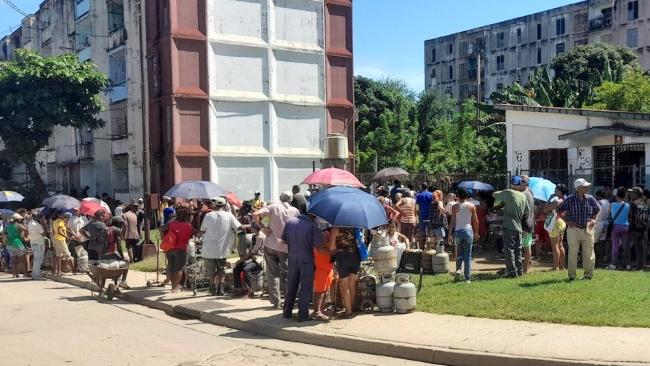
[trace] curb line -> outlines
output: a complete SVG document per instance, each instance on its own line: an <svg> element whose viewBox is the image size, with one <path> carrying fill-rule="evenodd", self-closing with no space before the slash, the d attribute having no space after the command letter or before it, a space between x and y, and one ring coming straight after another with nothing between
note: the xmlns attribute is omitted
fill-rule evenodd
<svg viewBox="0 0 650 366"><path fill-rule="evenodd" d="M583 361L559 359L538 358L445 348L440 348L400 343L387 343L383 341L366 339L347 335L339 335L318 331L298 329L290 326L286 328L271 326L267 323L253 319L242 319L217 312L198 311L179 305L173 305L158 301L140 297L127 292L123 292L115 296L133 303L163 311L169 314L181 314L194 318L203 322L264 336L270 338L368 354L378 355L421 362L455 366L518 366L522 365L533 366L596 366L615 365L630 366L643 364L631 362L617 362ZM90 280L86 281L69 277L60 277L49 275L43 276L53 281L65 283L90 290L94 285Z"/></svg>

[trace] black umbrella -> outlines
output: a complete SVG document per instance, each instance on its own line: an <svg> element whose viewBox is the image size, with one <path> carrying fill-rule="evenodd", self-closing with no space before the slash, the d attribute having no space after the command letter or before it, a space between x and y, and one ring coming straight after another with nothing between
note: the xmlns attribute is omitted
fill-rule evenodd
<svg viewBox="0 0 650 366"><path fill-rule="evenodd" d="M401 179L409 176L409 173L405 170L401 168L395 167L390 167L381 170L373 177L373 181L389 181L397 179Z"/></svg>

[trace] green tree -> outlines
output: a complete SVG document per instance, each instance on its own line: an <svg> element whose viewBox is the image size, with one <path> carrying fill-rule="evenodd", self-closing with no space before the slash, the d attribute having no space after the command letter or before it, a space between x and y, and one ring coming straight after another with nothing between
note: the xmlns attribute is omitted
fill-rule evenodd
<svg viewBox="0 0 650 366"><path fill-rule="evenodd" d="M52 57L43 57L32 51L18 49L14 60L0 63L0 137L4 143L5 151L17 162L24 163L34 184L35 194L43 196L46 192L46 188L36 168L35 161L36 153L47 146L50 137L55 126L96 129L105 123L95 116L103 107L100 93L107 87L108 77L97 70L95 65L89 62L80 62L76 55L70 54Z"/></svg>
<svg viewBox="0 0 650 366"><path fill-rule="evenodd" d="M426 155L431 152L433 144L433 133L439 124L444 121L449 121L454 117L456 110L456 102L446 94L433 89L429 89L422 92L419 97L416 107L416 115L418 126L418 147L421 153Z"/></svg>
<svg viewBox="0 0 650 366"><path fill-rule="evenodd" d="M418 153L416 142L417 138L417 125L414 121L414 112L415 102L412 94L403 82L395 79L387 79L378 81L363 77L356 77L355 82L355 97L359 119L356 128L357 154L359 170L369 172L374 170L374 162L376 157L379 169L391 166L409 167Z"/></svg>
<svg viewBox="0 0 650 366"><path fill-rule="evenodd" d="M588 83L594 87L598 86L604 81L610 80L616 82L621 81L627 65L633 65L637 63L637 54L631 49L626 47L604 43L596 43L572 48L568 51L555 57L551 65L555 73L555 78L567 80L579 80Z"/></svg>
<svg viewBox="0 0 650 366"><path fill-rule="evenodd" d="M584 105L592 103L595 95L595 89L605 82L610 81L617 82L622 79L626 67L638 65L635 52L627 47L599 43L575 47L560 55L556 56L551 65L555 76L551 78L551 73L544 67L536 69L525 86L516 83L492 94L491 98L494 103L512 104L534 106L550 106L572 108L580 108Z"/></svg>
<svg viewBox="0 0 650 366"><path fill-rule="evenodd" d="M616 110L621 111L650 113L650 75L637 68L630 67L626 72L621 82L617 83L609 81L605 82L595 90L594 104L590 107L595 109Z"/></svg>

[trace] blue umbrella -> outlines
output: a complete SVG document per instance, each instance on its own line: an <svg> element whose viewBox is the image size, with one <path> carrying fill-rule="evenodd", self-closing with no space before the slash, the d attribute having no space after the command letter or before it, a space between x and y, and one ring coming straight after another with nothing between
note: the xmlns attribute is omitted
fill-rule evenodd
<svg viewBox="0 0 650 366"><path fill-rule="evenodd" d="M8 217L9 218L13 216L16 212L13 211L9 209L1 208L0 211L0 215L4 217Z"/></svg>
<svg viewBox="0 0 650 366"><path fill-rule="evenodd" d="M552 182L548 180L542 178L534 177L529 178L528 186L532 193L534 198L543 201L547 202L553 195L557 186Z"/></svg>
<svg viewBox="0 0 650 366"><path fill-rule="evenodd" d="M358 189L349 187L344 187L340 186L327 189L314 194L311 198L308 212L321 218L333 226L342 227L365 228L373 228L387 224L387 217L383 206L379 203L375 197Z"/></svg>
<svg viewBox="0 0 650 366"><path fill-rule="evenodd" d="M175 185L163 195L175 198L192 199L211 199L217 197L224 196L229 193L229 192L219 185L209 181L185 181Z"/></svg>
<svg viewBox="0 0 650 366"><path fill-rule="evenodd" d="M484 183L477 181L464 181L460 183L459 182L458 187L461 188L474 190L483 191L493 191L495 190L493 186L489 184Z"/></svg>
<svg viewBox="0 0 650 366"><path fill-rule="evenodd" d="M78 208L80 205L80 201L73 197L65 195L54 195L43 200L42 202L43 206L49 209L64 210L68 210Z"/></svg>

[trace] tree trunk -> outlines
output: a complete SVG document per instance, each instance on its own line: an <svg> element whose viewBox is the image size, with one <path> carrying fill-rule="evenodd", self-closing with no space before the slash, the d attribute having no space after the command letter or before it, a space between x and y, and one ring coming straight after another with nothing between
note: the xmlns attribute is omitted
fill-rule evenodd
<svg viewBox="0 0 650 366"><path fill-rule="evenodd" d="M34 157L30 160L25 159L24 162L31 181L33 182L34 188L34 194L37 198L41 199L47 197L48 193L47 188L38 171L36 168Z"/></svg>

